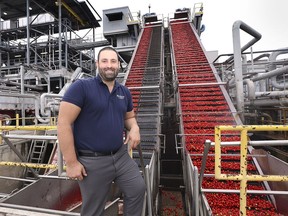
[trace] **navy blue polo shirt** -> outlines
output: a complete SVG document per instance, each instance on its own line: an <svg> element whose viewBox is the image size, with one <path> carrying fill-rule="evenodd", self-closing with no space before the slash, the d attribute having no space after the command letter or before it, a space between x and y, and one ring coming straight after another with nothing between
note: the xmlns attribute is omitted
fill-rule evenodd
<svg viewBox="0 0 288 216"><path fill-rule="evenodd" d="M75 146L79 150L90 150L100 152L105 152L114 151L120 148L123 144L123 137L125 114L133 109L132 97L130 91L124 86L116 82L111 93L110 93L106 84L102 82L100 75L94 78L76 80L70 87L69 87L62 100L73 104L81 108L81 112L75 121L73 126Z"/></svg>

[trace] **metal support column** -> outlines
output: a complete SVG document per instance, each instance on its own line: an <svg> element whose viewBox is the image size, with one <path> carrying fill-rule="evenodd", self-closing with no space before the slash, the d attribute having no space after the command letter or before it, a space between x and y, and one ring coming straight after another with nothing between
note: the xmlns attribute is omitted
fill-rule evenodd
<svg viewBox="0 0 288 216"><path fill-rule="evenodd" d="M62 35L61 37L62 29L62 10L61 12L62 1L60 0L58 0L58 21L59 37L59 41L58 39L59 45L59 51L58 53L59 57L58 55L59 59L59 68L62 68Z"/></svg>
<svg viewBox="0 0 288 216"><path fill-rule="evenodd" d="M27 28L26 26L27 32L27 49L26 53L27 63L28 67L30 64L30 20L29 1L31 0L26 0L26 10L27 24Z"/></svg>

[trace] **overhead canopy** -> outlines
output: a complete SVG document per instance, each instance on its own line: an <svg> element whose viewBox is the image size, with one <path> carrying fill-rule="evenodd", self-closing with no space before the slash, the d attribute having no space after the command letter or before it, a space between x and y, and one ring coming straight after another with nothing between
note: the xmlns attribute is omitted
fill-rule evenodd
<svg viewBox="0 0 288 216"><path fill-rule="evenodd" d="M62 8L61 13L62 19L66 18L71 21L71 29L75 30L100 27L99 21L101 21L101 18L91 5L87 0L86 1L78 2L78 0L61 0L62 4ZM27 0L11 0L9 1L0 1L1 17L4 20L14 20L22 17L26 17L26 9L27 5L26 4ZM30 0L29 5L30 9L29 10L30 16L39 14L48 13L52 14L56 18L60 17L59 16L57 0ZM94 16L97 15L98 19Z"/></svg>

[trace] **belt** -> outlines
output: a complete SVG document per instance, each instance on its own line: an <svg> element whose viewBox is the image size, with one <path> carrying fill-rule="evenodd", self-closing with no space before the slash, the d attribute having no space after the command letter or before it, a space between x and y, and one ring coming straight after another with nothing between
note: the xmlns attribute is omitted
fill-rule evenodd
<svg viewBox="0 0 288 216"><path fill-rule="evenodd" d="M104 156L115 155L113 154L117 153L118 150L106 152L95 152L88 150L79 150L78 153L79 156L94 157L100 156Z"/></svg>

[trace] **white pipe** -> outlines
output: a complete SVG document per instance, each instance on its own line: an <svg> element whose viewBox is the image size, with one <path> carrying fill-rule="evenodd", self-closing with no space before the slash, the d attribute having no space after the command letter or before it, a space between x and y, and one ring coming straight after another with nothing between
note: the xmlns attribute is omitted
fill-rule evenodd
<svg viewBox="0 0 288 216"><path fill-rule="evenodd" d="M237 92L236 102L237 110L242 121L243 119L244 121L243 112L244 114L244 110L243 81L242 65L241 58L241 53L245 50L250 47L259 40L261 39L261 34L249 26L245 23L241 21L235 21L233 25L232 31L233 35L233 44L234 62L235 74L236 94ZM241 29L247 33L254 37L254 38L241 48L240 39L240 29Z"/></svg>
<svg viewBox="0 0 288 216"><path fill-rule="evenodd" d="M51 120L49 119L43 119L39 114L39 99L36 95L28 94L20 94L16 93L12 94L8 94L2 93L0 91L0 96L9 97L26 98L31 98L35 100L34 104L35 108L35 115L38 120L42 123L47 123Z"/></svg>
<svg viewBox="0 0 288 216"><path fill-rule="evenodd" d="M239 23L235 23L233 26L233 41L234 59L235 77L236 95L237 93L236 101L237 111L239 112L241 120L243 121L244 120L243 115L244 111L244 107L243 82L242 62L241 61L241 53L240 34L240 25Z"/></svg>
<svg viewBox="0 0 288 216"><path fill-rule="evenodd" d="M279 68L257 76L250 79L253 81L253 82L269 78L275 76L283 74L288 72L288 66L284 66L286 67ZM232 88L236 86L236 84L234 83L230 85L229 84L229 88Z"/></svg>
<svg viewBox="0 0 288 216"><path fill-rule="evenodd" d="M253 81L249 79L244 80L244 83L246 83L248 87L248 97L250 100L254 100L255 98L255 85Z"/></svg>
<svg viewBox="0 0 288 216"><path fill-rule="evenodd" d="M266 97L266 99L250 101L244 102L245 106L252 106L250 105L257 106L285 106L283 107L288 106L288 100L287 98L283 99L267 99Z"/></svg>
<svg viewBox="0 0 288 216"><path fill-rule="evenodd" d="M47 93L45 93L41 95L40 98L40 109L41 115L45 116L46 117L50 117L51 115L51 113L49 109L47 113L47 111L45 111L46 106L45 104L46 98L52 98L57 99L55 98L61 99L62 97L61 95L57 94Z"/></svg>
<svg viewBox="0 0 288 216"><path fill-rule="evenodd" d="M255 96L258 97L287 97L288 95L288 91L266 91L264 92L255 92Z"/></svg>
<svg viewBox="0 0 288 216"><path fill-rule="evenodd" d="M288 84L286 83L278 83L276 79L277 77L275 76L271 78L271 82L272 86L278 89L286 89ZM284 54L288 53L288 50L283 50L285 51L277 51L272 53L269 58L269 61L275 62L277 57L278 56L282 54ZM276 68L276 64L274 63L269 66L269 71L277 69ZM287 49L288 49L288 48L284 48Z"/></svg>
<svg viewBox="0 0 288 216"><path fill-rule="evenodd" d="M260 75L256 77L254 77L250 80L255 81L256 81L268 78L275 76L280 75L284 73L287 73L288 71L288 66L284 66L286 67L279 68L268 72L264 74Z"/></svg>

